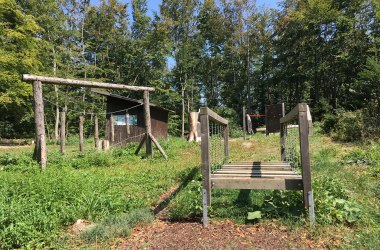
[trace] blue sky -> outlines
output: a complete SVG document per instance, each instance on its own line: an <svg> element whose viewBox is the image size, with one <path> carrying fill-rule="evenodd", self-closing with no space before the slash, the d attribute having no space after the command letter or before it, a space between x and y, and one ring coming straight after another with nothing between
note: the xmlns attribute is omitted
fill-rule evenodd
<svg viewBox="0 0 380 250"><path fill-rule="evenodd" d="M256 0L256 3L259 8L279 8L278 6L278 2L280 2L280 0ZM148 0L148 14L151 16L153 16L153 12L159 12L159 3L160 5L162 1L160 0ZM102 0L92 0L90 1L91 5L96 5ZM121 0L120 2L126 3L130 3L132 1L128 0Z"/></svg>

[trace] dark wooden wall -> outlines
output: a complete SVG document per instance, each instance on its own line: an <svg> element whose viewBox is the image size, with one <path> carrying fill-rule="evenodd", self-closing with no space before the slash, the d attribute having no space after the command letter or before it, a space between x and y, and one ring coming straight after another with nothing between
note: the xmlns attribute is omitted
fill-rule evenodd
<svg viewBox="0 0 380 250"><path fill-rule="evenodd" d="M143 105L128 110L129 115L137 115L137 126L130 126L130 133L131 134L127 135L127 129L125 125L114 125L115 141L111 143L111 131L110 120L111 116L110 112L116 112L112 115L125 115L126 113L125 109L133 107L140 104L139 103L112 97L107 97L106 134L106 139L109 140L111 145L124 146L131 142L140 142L145 132L145 127ZM150 106L152 132L153 136L157 139L166 139L168 135L168 117L169 111L159 108L160 107Z"/></svg>

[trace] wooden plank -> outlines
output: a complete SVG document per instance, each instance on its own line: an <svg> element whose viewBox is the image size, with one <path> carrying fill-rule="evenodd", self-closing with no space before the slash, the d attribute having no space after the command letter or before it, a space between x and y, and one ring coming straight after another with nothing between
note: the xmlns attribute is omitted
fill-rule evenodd
<svg viewBox="0 0 380 250"><path fill-rule="evenodd" d="M147 156L153 156L153 152L152 143L151 139L149 135L151 134L151 123L150 110L149 97L149 93L148 91L144 91L143 97L144 107L144 117L146 133L146 152Z"/></svg>
<svg viewBox="0 0 380 250"><path fill-rule="evenodd" d="M309 135L310 137L313 133L312 118L310 110L309 105L307 105L307 118L309 130Z"/></svg>
<svg viewBox="0 0 380 250"><path fill-rule="evenodd" d="M236 169L232 169L234 170L228 169L220 169L216 171L215 170L214 174L230 174L228 173L235 174L257 174L275 174L279 175L283 174L296 175L298 174L290 170L254 170Z"/></svg>
<svg viewBox="0 0 380 250"><path fill-rule="evenodd" d="M158 142L154 137L152 134L149 134L150 139L151 139L158 149L160 153L164 156L165 159L168 159L168 157L165 152L162 148Z"/></svg>
<svg viewBox="0 0 380 250"><path fill-rule="evenodd" d="M310 163L309 146L309 137L308 126L309 126L307 118L307 105L305 104L299 104L303 107L301 109L305 111L300 111L299 116L299 132L300 144L301 164L302 170L303 188L304 204L305 208L309 208L308 192L312 191Z"/></svg>
<svg viewBox="0 0 380 250"><path fill-rule="evenodd" d="M238 169L255 170L280 170L278 171L285 170L291 170L291 167L286 167L268 166L257 166L253 167L247 166L240 166L236 167L225 167L221 168L224 170L228 169L231 170Z"/></svg>
<svg viewBox="0 0 380 250"><path fill-rule="evenodd" d="M285 179L271 179L255 178L257 179L249 178L218 178L216 179L212 179L212 188L219 189L255 189L278 190L302 190L302 179L295 179L291 178Z"/></svg>
<svg viewBox="0 0 380 250"><path fill-rule="evenodd" d="M202 175L203 189L205 189L207 201L207 206L211 205L211 183L210 179L211 171L210 165L209 138L209 117L207 113L207 108L201 108L200 116L201 128L201 151L202 171Z"/></svg>
<svg viewBox="0 0 380 250"><path fill-rule="evenodd" d="M26 74L22 74L22 79L25 81L39 81L44 83L45 84L68 85L76 86L91 87L99 88L118 89L122 89L136 91L155 91L155 87L133 86L121 84L116 84L100 82L87 81L83 80L77 80L61 78L51 77L39 76Z"/></svg>
<svg viewBox="0 0 380 250"><path fill-rule="evenodd" d="M45 170L47 162L46 149L45 130L44 111L42 84L40 81L34 81L33 84L34 109L35 126L36 138L36 142L34 150L34 159L40 164L41 170Z"/></svg>
<svg viewBox="0 0 380 250"><path fill-rule="evenodd" d="M295 119L296 118L297 118L299 112L307 111L307 107L306 109L307 104L303 103L300 103L294 107L290 112L280 119L280 123L286 123Z"/></svg>
<svg viewBox="0 0 380 250"><path fill-rule="evenodd" d="M83 130L84 118L85 117L81 116L79 118L79 148L80 152L83 152L84 150L83 135Z"/></svg>
<svg viewBox="0 0 380 250"><path fill-rule="evenodd" d="M60 150L61 154L65 154L65 150L66 128L66 112L61 112L60 115L61 120L60 123Z"/></svg>
<svg viewBox="0 0 380 250"><path fill-rule="evenodd" d="M220 116L216 113L210 109L206 107L201 107L200 110L200 114L203 115L208 115L210 120L211 120L215 121L224 125L227 125L229 121Z"/></svg>

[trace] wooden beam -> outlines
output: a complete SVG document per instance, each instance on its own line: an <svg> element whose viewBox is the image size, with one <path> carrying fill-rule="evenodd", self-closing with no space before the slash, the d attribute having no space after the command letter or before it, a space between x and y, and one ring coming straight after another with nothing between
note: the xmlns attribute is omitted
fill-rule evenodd
<svg viewBox="0 0 380 250"><path fill-rule="evenodd" d="M165 159L168 159L168 157L165 152L162 148L158 142L152 134L149 134L150 139L151 139L158 149L161 154L162 154Z"/></svg>
<svg viewBox="0 0 380 250"><path fill-rule="evenodd" d="M299 112L306 112L307 110L307 104L303 103L300 103L294 107L290 112L280 119L280 123L286 123L296 118L297 118Z"/></svg>
<svg viewBox="0 0 380 250"><path fill-rule="evenodd" d="M137 148L135 152L136 156L137 155L144 144L144 143L146 140L146 135L144 135Z"/></svg>
<svg viewBox="0 0 380 250"><path fill-rule="evenodd" d="M66 112L61 112L60 115L61 119L60 136L60 150L61 154L65 154L65 142L66 136L65 138L66 132Z"/></svg>
<svg viewBox="0 0 380 250"><path fill-rule="evenodd" d="M34 152L34 159L38 161L42 170L46 169L47 160L46 147L45 133L44 110L43 98L42 83L37 80L33 82L34 109L36 140Z"/></svg>
<svg viewBox="0 0 380 250"><path fill-rule="evenodd" d="M152 143L151 139L149 135L151 134L151 125L150 108L149 97L149 93L148 91L144 91L143 99L144 105L144 117L146 132L146 152L147 156L153 156L153 152Z"/></svg>
<svg viewBox="0 0 380 250"><path fill-rule="evenodd" d="M302 190L302 179L296 179L290 178L280 179L258 178L253 178L239 177L233 178L212 178L212 187L216 189L254 189L277 190Z"/></svg>
<svg viewBox="0 0 380 250"><path fill-rule="evenodd" d="M61 78L51 77L39 76L26 74L22 74L22 79L25 81L39 81L44 83L45 84L68 85L76 86L89 87L101 88L116 89L120 89L136 91L155 91L154 87L132 86L120 84L116 84L100 82L87 81L83 80L77 80Z"/></svg>
<svg viewBox="0 0 380 250"><path fill-rule="evenodd" d="M224 125L227 125L229 121L220 116L216 113L210 109L206 107L201 107L200 110L200 115L208 115L210 120L211 120L215 121Z"/></svg>

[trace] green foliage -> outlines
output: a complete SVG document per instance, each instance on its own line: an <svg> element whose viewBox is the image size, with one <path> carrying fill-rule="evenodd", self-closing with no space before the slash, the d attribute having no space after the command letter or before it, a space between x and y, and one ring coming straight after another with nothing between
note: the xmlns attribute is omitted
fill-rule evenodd
<svg viewBox="0 0 380 250"><path fill-rule="evenodd" d="M73 147L77 152L77 145L67 146L67 154L62 156L58 151L58 146L52 145L48 146L48 167L46 171L41 172L36 162L32 160L32 154L15 152L0 155L0 249L21 248L36 248L51 247L58 243L61 233L78 219L88 220L93 222L100 221L97 228L87 234L89 240L97 238L108 239L127 234L131 227L141 222L148 222L151 218L151 214L141 209L153 206L158 202L160 195L181 179L188 168L192 167L197 158L187 156L186 161L182 161L184 149L192 155L196 144L187 143L179 138L170 138L170 143L162 144L171 158L171 163L157 155L152 159L142 159L132 153L135 147L131 146L124 149L114 149L107 152L101 152L89 151L84 154L72 153ZM93 145L87 144L86 148Z"/></svg>
<svg viewBox="0 0 380 250"><path fill-rule="evenodd" d="M329 114L324 115L322 126L322 130L326 133L328 133L332 135L334 139L342 141L347 142L357 141L363 139L363 134L365 129L365 125L363 119L363 115L361 110L353 112L348 112L340 111L337 115Z"/></svg>
<svg viewBox="0 0 380 250"><path fill-rule="evenodd" d="M324 223L353 223L358 221L362 213L358 205L351 201L350 200L345 189L344 189L339 180L328 177L320 177L313 182L315 202L315 210L317 215L317 221Z"/></svg>
<svg viewBox="0 0 380 250"><path fill-rule="evenodd" d="M202 215L202 183L198 177L196 180L192 180L188 185L184 191L178 196L175 199L170 205L170 209L168 214L170 218L176 220L193 218Z"/></svg>
<svg viewBox="0 0 380 250"><path fill-rule="evenodd" d="M114 238L119 237L127 237L135 226L145 224L151 222L154 218L151 211L148 209L136 209L128 212L128 213L117 215L113 215L109 216L101 221L101 222L91 226L81 234L81 238L88 242L103 241L107 241Z"/></svg>

